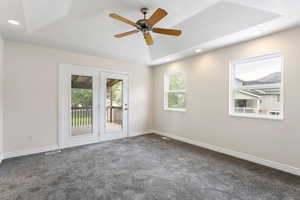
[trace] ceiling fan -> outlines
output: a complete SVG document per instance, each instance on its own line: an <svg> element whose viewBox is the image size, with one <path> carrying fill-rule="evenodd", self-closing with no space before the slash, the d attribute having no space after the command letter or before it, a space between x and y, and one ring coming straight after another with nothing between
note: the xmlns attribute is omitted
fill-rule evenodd
<svg viewBox="0 0 300 200"><path fill-rule="evenodd" d="M154 14L148 19L147 20L146 16L148 12L148 8L142 8L141 11L144 16L144 18L137 21L136 23L129 20L114 13L110 13L109 16L115 19L123 22L135 27L137 29L135 30L134 30L115 35L116 38L120 38L133 34L140 32L142 32L147 45L151 45L154 43L152 37L150 33L151 31L160 34L164 34L168 35L177 36L181 35L181 30L158 28L157 28L153 26L166 16L169 14L163 9L159 8L154 12Z"/></svg>

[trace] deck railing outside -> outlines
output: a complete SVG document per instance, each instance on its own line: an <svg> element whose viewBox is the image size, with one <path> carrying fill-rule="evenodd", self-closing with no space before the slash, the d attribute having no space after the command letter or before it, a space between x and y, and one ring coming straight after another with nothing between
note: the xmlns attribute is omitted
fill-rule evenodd
<svg viewBox="0 0 300 200"><path fill-rule="evenodd" d="M84 107L72 107L71 111L72 123L72 127L82 127L91 126L92 124L92 114L93 116L92 110L92 106L88 106Z"/></svg>
<svg viewBox="0 0 300 200"><path fill-rule="evenodd" d="M106 118L108 123L112 123L113 122L117 123L121 123L122 119L122 114L123 108L120 106L107 106L106 108L106 112L107 118Z"/></svg>
<svg viewBox="0 0 300 200"><path fill-rule="evenodd" d="M92 122L93 114L92 106L78 107L73 106L71 109L72 126L73 128L80 127L87 127L92 126ZM122 107L116 106L111 106L113 107L107 106L106 109L107 109L106 112L108 122L117 121L117 122L121 120L122 116L120 116L120 113L122 113Z"/></svg>
<svg viewBox="0 0 300 200"><path fill-rule="evenodd" d="M235 107L235 112L240 113L257 113L257 108L243 107Z"/></svg>

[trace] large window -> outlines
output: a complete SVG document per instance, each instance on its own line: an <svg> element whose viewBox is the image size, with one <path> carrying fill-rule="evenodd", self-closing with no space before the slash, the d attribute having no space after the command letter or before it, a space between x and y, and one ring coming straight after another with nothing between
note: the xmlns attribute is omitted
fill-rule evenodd
<svg viewBox="0 0 300 200"><path fill-rule="evenodd" d="M164 94L164 106L165 110L178 111L185 111L186 109L186 100L185 95L186 97L185 80L185 74L181 72L174 72L172 73L168 73L165 75Z"/></svg>
<svg viewBox="0 0 300 200"><path fill-rule="evenodd" d="M230 78L230 115L237 116L251 117L273 119L283 119L283 58L279 52L275 54L273 54L240 60L231 63Z"/></svg>

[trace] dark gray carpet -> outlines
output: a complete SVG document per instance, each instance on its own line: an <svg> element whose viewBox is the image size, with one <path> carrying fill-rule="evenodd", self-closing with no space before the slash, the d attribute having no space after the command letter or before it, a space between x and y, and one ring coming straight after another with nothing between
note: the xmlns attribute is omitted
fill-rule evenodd
<svg viewBox="0 0 300 200"><path fill-rule="evenodd" d="M5 160L0 167L0 200L24 199L29 200L41 200L45 199L54 200L76 199L131 200L163 200L167 199L174 200L275 200L300 200L300 178L295 176L217 153L180 142L162 140L158 135L148 135L74 148L68 149L59 154L47 156L42 154L13 159Z"/></svg>

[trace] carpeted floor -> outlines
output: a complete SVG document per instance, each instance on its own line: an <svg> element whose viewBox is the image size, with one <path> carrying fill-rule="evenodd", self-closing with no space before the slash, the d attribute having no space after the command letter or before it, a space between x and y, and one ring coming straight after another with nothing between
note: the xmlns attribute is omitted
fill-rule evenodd
<svg viewBox="0 0 300 200"><path fill-rule="evenodd" d="M42 154L6 160L0 165L0 200L7 200L42 200L47 199L51 200L82 199L95 200L93 199L110 200L163 200L167 199L174 200L294 200L300 200L300 177L295 176L217 153L173 140L164 140L156 135L143 136L118 140L64 150L61 154L47 155Z"/></svg>

